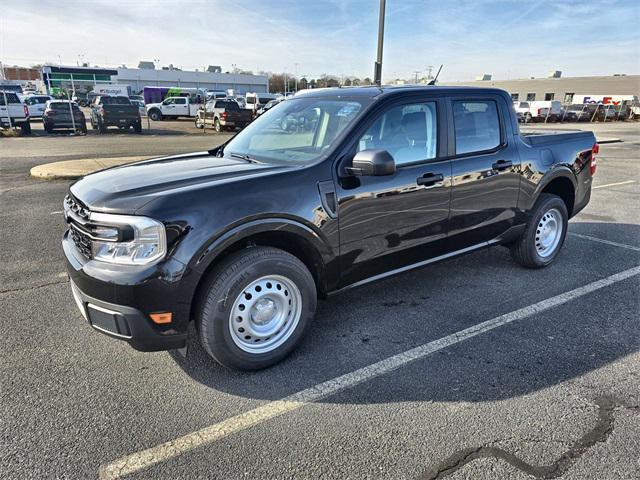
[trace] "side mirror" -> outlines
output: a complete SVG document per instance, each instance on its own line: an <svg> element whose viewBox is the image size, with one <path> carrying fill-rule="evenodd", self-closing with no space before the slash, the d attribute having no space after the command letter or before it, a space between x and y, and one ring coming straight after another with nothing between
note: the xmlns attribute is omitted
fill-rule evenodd
<svg viewBox="0 0 640 480"><path fill-rule="evenodd" d="M371 149L361 151L356 154L352 161L352 166L345 169L350 175L365 176L382 176L394 174L396 170L395 161L389 152L385 150L375 150Z"/></svg>

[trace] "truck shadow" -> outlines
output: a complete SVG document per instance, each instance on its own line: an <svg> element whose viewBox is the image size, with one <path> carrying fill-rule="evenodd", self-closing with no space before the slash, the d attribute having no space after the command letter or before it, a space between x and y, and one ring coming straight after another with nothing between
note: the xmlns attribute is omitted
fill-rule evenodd
<svg viewBox="0 0 640 480"><path fill-rule="evenodd" d="M187 357L178 352L170 353L180 367L194 380L217 390L252 399L275 400L498 316L577 288L640 264L640 252L587 239L572 233L640 247L640 225L571 222L564 250L552 266L541 270L526 270L515 265L504 248L489 249L380 282L319 302L316 318L304 341L292 355L279 364L263 371L248 373L230 371L220 366L204 352L192 327ZM336 394L325 401L332 403L373 403L419 401L495 401L531 393L587 374L640 349L637 319L640 304L637 294L638 276L590 294L441 350L357 387L358 394Z"/></svg>

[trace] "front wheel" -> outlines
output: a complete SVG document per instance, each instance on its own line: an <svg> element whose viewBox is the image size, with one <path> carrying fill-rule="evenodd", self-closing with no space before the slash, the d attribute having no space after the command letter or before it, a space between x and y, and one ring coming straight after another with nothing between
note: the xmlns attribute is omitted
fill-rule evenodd
<svg viewBox="0 0 640 480"><path fill-rule="evenodd" d="M153 121L161 121L162 119L162 115L160 111L156 110L153 110L149 112L148 113L149 118Z"/></svg>
<svg viewBox="0 0 640 480"><path fill-rule="evenodd" d="M296 257L284 251L270 247L251 247L229 256L210 274L200 294L197 316L200 338L205 350L217 361L225 367L243 370L256 370L268 367L280 361L292 351L300 342L315 313L317 297L314 278L304 264Z"/></svg>
<svg viewBox="0 0 640 480"><path fill-rule="evenodd" d="M528 268L542 268L552 263L559 253L565 239L568 227L568 214L566 206L562 199L555 195L542 193L532 210L530 218L521 237L510 246L512 258L521 265Z"/></svg>
<svg viewBox="0 0 640 480"><path fill-rule="evenodd" d="M199 129L203 129L205 127L204 122L204 121L201 122L199 118L196 117L195 122L195 127Z"/></svg>

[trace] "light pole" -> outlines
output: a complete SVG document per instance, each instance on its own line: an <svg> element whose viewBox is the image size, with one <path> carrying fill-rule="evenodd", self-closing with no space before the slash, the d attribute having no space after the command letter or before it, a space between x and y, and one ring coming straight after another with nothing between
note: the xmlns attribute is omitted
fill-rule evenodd
<svg viewBox="0 0 640 480"><path fill-rule="evenodd" d="M294 79L294 83L295 87L294 88L297 93L298 89L298 75L297 70L298 72L298 63L294 63L294 72L295 76Z"/></svg>
<svg viewBox="0 0 640 480"><path fill-rule="evenodd" d="M415 84L418 84L418 74L421 72L419 71L414 71L415 77Z"/></svg>
<svg viewBox="0 0 640 480"><path fill-rule="evenodd" d="M430 64L427 68L428 72L427 79L427 81L430 81L431 79L431 73L434 67L431 65Z"/></svg>
<svg viewBox="0 0 640 480"><path fill-rule="evenodd" d="M374 72L374 83L379 86L381 85L382 64L383 46L384 33L385 11L385 0L380 0L379 22L378 31L378 37L377 58L375 63Z"/></svg>

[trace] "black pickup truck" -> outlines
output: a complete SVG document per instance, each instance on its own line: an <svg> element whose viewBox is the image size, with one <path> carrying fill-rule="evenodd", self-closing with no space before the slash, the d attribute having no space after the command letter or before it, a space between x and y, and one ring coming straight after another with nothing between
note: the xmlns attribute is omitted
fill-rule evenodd
<svg viewBox="0 0 640 480"><path fill-rule="evenodd" d="M116 126L121 129L129 129L131 126L136 133L142 133L142 128L141 119L138 106L132 104L128 98L124 96L108 96L102 95L96 97L91 107L91 122L92 128L100 133L105 133L108 126Z"/></svg>
<svg viewBox="0 0 640 480"><path fill-rule="evenodd" d="M225 144L211 150L144 161L91 174L72 185L63 205L69 228L62 242L75 301L90 325L143 351L184 348L191 320L208 354L227 367L250 370L267 367L282 359L298 345L314 315L317 298L489 246L508 246L516 263L529 268L542 268L556 259L563 244L570 219L589 203L598 147L591 131L521 136L510 96L501 89L436 87L333 88L301 93L265 113Z"/></svg>

